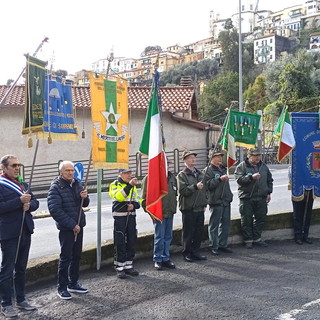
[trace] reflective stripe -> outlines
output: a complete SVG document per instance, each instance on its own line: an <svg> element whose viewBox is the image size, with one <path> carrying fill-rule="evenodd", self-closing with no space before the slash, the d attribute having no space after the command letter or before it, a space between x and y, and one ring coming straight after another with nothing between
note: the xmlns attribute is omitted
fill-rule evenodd
<svg viewBox="0 0 320 320"><path fill-rule="evenodd" d="M112 216L124 216L131 215L135 216L136 214L136 212L114 212L113 211Z"/></svg>
<svg viewBox="0 0 320 320"><path fill-rule="evenodd" d="M118 267L124 267L126 264L126 262L122 262L114 261L114 265L116 265Z"/></svg>

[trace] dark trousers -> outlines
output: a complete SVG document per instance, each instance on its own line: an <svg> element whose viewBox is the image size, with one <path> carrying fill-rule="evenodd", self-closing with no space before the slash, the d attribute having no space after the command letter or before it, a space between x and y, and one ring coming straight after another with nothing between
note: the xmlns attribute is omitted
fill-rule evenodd
<svg viewBox="0 0 320 320"><path fill-rule="evenodd" d="M183 210L182 213L182 222L183 224L182 229L183 255L198 254L200 249L204 227L204 211L197 212L190 210Z"/></svg>
<svg viewBox="0 0 320 320"><path fill-rule="evenodd" d="M303 240L307 238L308 238L310 223L311 223L312 209L314 200L313 198L312 191L308 189L305 193L305 198L301 201L292 201L293 207L293 218L294 230L295 240Z"/></svg>
<svg viewBox="0 0 320 320"><path fill-rule="evenodd" d="M133 259L135 255L135 248L137 236L136 223L136 215L131 215L127 216L114 216L114 241L115 251L114 264L117 270L129 269L133 267Z"/></svg>
<svg viewBox="0 0 320 320"><path fill-rule="evenodd" d="M239 209L241 216L241 226L243 237L244 242L257 242L261 240L261 235L265 224L267 212L267 204L266 199L240 199Z"/></svg>
<svg viewBox="0 0 320 320"><path fill-rule="evenodd" d="M61 250L58 269L58 290L63 291L67 290L67 286L73 286L78 283L79 275L80 261L82 253L83 235L83 230L82 227L80 232L77 236L77 240L75 242L75 236L73 231L59 231L59 238Z"/></svg>
<svg viewBox="0 0 320 320"><path fill-rule="evenodd" d="M31 242L31 235L28 231L23 231L21 237L17 259L16 265L15 261L18 243L18 237L13 239L5 240L0 241L2 257L0 276L0 287L2 302L1 300L1 305L4 306L12 305L13 274L14 271L14 288L17 302L21 302L25 300L25 290L26 274L26 270Z"/></svg>

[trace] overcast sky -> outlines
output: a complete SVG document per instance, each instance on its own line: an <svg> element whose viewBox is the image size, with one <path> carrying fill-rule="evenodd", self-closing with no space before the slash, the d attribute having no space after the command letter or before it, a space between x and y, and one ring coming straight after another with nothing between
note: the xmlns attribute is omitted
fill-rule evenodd
<svg viewBox="0 0 320 320"><path fill-rule="evenodd" d="M153 45L159 45L164 48L176 44L185 45L209 37L209 15L211 10L220 14L221 18L226 18L237 12L239 0L200 0L196 2L188 0L163 0L159 1L143 0L125 0L119 1L97 0L60 0L50 1L38 0L18 1L2 1L1 8L0 28L1 32L0 67L0 84L5 84L8 79L16 79L25 64L24 52L32 55L44 37L49 37L49 43L44 45L43 50L38 57L48 61L54 60L54 70L63 69L71 73L84 69L90 69L92 62L106 57L113 46L115 56L138 58L146 46ZM277 10L304 2L304 0L284 0L278 1L260 0L259 9Z"/></svg>

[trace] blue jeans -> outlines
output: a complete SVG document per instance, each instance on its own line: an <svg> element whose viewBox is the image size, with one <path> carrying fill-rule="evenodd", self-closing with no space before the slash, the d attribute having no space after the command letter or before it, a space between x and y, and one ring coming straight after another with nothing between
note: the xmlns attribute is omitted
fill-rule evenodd
<svg viewBox="0 0 320 320"><path fill-rule="evenodd" d="M73 231L59 231L59 238L61 250L58 269L58 290L63 291L67 290L67 285L73 286L77 284L79 277L80 261L82 253L83 233L83 227L80 232L77 236L77 240L75 241L75 237Z"/></svg>
<svg viewBox="0 0 320 320"><path fill-rule="evenodd" d="M0 242L2 254L2 259L0 275L0 286L1 296L2 300L1 303L2 307L12 305L13 274L14 272L14 287L17 303L21 302L25 300L25 290L26 274L26 270L31 242L31 235L28 231L23 231L21 237L18 255L16 265L15 263L18 241L19 237L7 240L3 240Z"/></svg>
<svg viewBox="0 0 320 320"><path fill-rule="evenodd" d="M155 231L154 236L154 248L153 261L158 262L166 261L170 260L170 252L169 252L172 239L173 217L169 218L164 218L162 222L160 221L155 221L154 224Z"/></svg>

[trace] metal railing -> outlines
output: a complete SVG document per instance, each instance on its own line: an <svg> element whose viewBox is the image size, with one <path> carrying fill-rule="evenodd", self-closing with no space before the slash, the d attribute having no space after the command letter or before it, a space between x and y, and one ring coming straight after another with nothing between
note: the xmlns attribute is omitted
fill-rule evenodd
<svg viewBox="0 0 320 320"><path fill-rule="evenodd" d="M31 188L33 193L39 198L46 197L52 181L58 176L59 172L58 170L59 162L54 163L35 165ZM138 152L134 155L129 155L129 167L135 171L135 176L140 180L147 174L148 168L148 158L141 156ZM170 171L176 174L185 166L181 158L183 150L173 149L175 150L166 153L169 164ZM107 191L110 183L116 179L118 175L118 169L102 169L102 190ZM208 156L209 148L202 148L200 149L192 149L193 152L197 153L197 168L202 169L208 165ZM97 170L93 170L93 166L90 169L87 185L89 192L96 192L97 176ZM24 181L29 182L32 167L30 166L24 166L21 173ZM268 156L264 161L270 164L277 163L276 158L276 154L273 152L268 152ZM84 167L84 171L87 172L88 163L88 159L83 160L73 161L74 163L81 162Z"/></svg>

